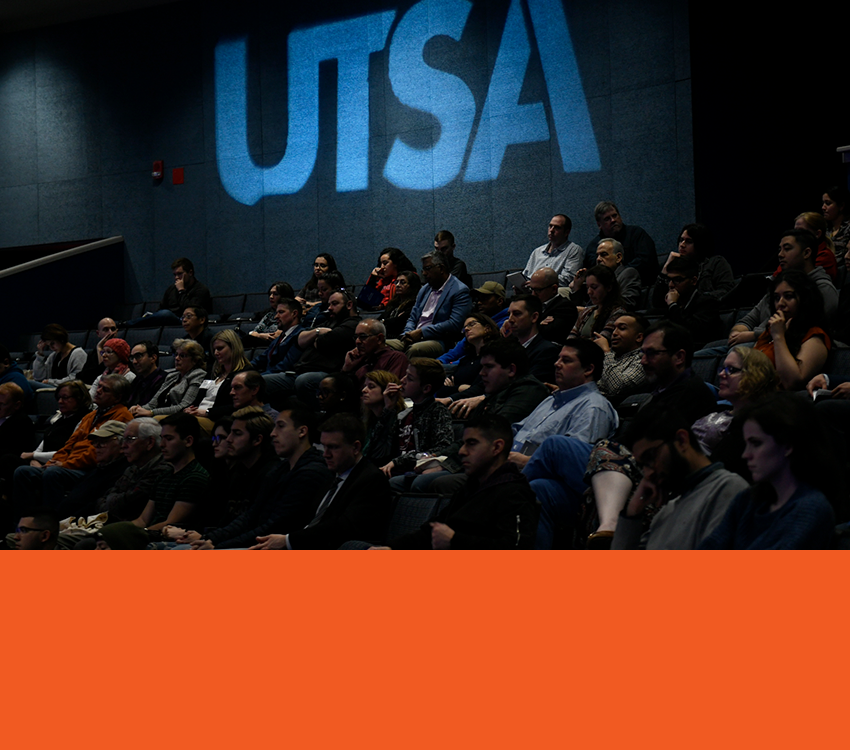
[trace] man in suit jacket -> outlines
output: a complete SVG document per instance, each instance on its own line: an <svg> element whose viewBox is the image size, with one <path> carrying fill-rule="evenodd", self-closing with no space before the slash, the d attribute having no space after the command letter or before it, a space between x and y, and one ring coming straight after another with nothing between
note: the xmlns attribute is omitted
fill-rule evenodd
<svg viewBox="0 0 850 750"><path fill-rule="evenodd" d="M572 300L559 294L557 273L552 268L542 268L532 273L527 286L530 293L541 301L543 309L537 324L540 335L547 340L561 344L565 342L573 328L578 316L576 305Z"/></svg>
<svg viewBox="0 0 850 750"><path fill-rule="evenodd" d="M406 351L409 358L420 357L439 357L459 340L464 320L472 308L472 303L469 288L450 274L448 261L442 252L435 250L422 257L422 273L427 283L421 289L405 327L402 339L391 339L386 344L398 351Z"/></svg>
<svg viewBox="0 0 850 750"><path fill-rule="evenodd" d="M286 534L271 534L258 538L258 543L250 549L336 549L351 539L377 540L383 536L389 519L392 495L388 479L371 461L362 458L362 448L365 442L365 431L361 420L351 414L340 413L326 420L320 428L325 461L329 470L333 472L336 480L322 499L313 519L303 528Z"/></svg>
<svg viewBox="0 0 850 750"><path fill-rule="evenodd" d="M280 334L277 338L273 339L265 351L256 355L251 362L252 367L265 375L283 373L288 370L292 370L294 365L303 353L297 346L298 335L304 330L301 324L301 317L302 309L300 303L293 299L282 298L277 304L275 316Z"/></svg>

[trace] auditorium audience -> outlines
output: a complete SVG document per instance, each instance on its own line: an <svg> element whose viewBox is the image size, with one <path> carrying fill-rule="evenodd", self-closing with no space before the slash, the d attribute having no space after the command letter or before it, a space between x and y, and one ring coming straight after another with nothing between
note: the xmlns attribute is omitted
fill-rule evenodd
<svg viewBox="0 0 850 750"><path fill-rule="evenodd" d="M449 230L441 230L435 235L434 242L434 247L435 251L442 253L447 262L447 271L467 287L471 289L473 285L471 276L468 272L465 262L455 257L454 251L456 247L454 235Z"/></svg>
<svg viewBox="0 0 850 750"><path fill-rule="evenodd" d="M358 304L371 309L384 309L393 298L396 290L396 283L399 273L406 271L415 271L414 265L399 248L387 247L380 254L377 266L373 269L367 282L358 299Z"/></svg>
<svg viewBox="0 0 850 750"><path fill-rule="evenodd" d="M561 343L565 341L575 324L578 314L575 302L571 299L559 293L558 278L554 270L550 268L544 267L533 272L526 286L527 291L541 301L543 308L538 321L538 329L543 338L556 343Z"/></svg>
<svg viewBox="0 0 850 750"><path fill-rule="evenodd" d="M580 311L576 322L569 337L579 337L591 340L594 333L601 334L610 340L615 321L618 317L626 312L620 293L619 285L614 272L606 266L597 264L588 271L585 279L585 283L589 304Z"/></svg>
<svg viewBox="0 0 850 750"><path fill-rule="evenodd" d="M480 365L480 353L483 346L490 341L498 339L500 335L496 322L483 313L473 313L465 320L463 328L463 337L458 345L438 359L450 373L438 393L438 399L448 407L452 401L465 397L462 395L479 379Z"/></svg>
<svg viewBox="0 0 850 750"><path fill-rule="evenodd" d="M837 256L843 256L850 248L850 193L844 186L835 186L824 192L822 200L822 211L828 225L826 236L832 240Z"/></svg>
<svg viewBox="0 0 850 750"><path fill-rule="evenodd" d="M150 400L142 405L134 405L129 409L135 417L160 417L179 412L191 406L197 397L199 389L206 376L205 354L200 344L189 339L176 339L172 345L175 352L175 368L167 374L161 386Z"/></svg>
<svg viewBox="0 0 850 750"><path fill-rule="evenodd" d="M655 243L647 232L638 226L624 224L617 206L609 201L602 201L594 208L594 216L600 232L587 245L585 251L585 267L589 268L594 265L598 245L605 239L616 239L624 247L624 262L626 266L635 268L639 272L643 285L650 285L655 278L659 269Z"/></svg>
<svg viewBox="0 0 850 750"><path fill-rule="evenodd" d="M361 405L366 436L366 440L363 450L364 456L381 468L395 457L395 447L397 420L398 414L407 407L402 389L386 393L387 385L401 383L397 375L386 371L379 370L367 373L361 393Z"/></svg>
<svg viewBox="0 0 850 750"><path fill-rule="evenodd" d="M57 403L57 410L49 420L44 432L42 440L33 452L25 452L20 455L20 460L30 466L42 466L50 460L55 452L64 446L75 430L83 416L88 414L92 403L88 388L79 380L64 383L58 387L54 393Z"/></svg>
<svg viewBox="0 0 850 750"><path fill-rule="evenodd" d="M32 364L33 380L49 386L55 386L67 381L75 380L86 363L87 356L83 350L70 343L67 330L59 324L48 324L42 331L41 339L37 344L37 350Z"/></svg>
<svg viewBox="0 0 850 750"><path fill-rule="evenodd" d="M698 223L686 224L679 234L676 251L671 251L666 260L656 283L653 295L653 304L657 307L661 305L658 301L667 291L667 282L665 278L670 275L669 268L671 262L678 258L686 258L698 264L698 291L703 295L719 300L734 288L735 284L733 273L728 261L722 256L713 254L714 249L711 233L705 225Z"/></svg>
<svg viewBox="0 0 850 750"><path fill-rule="evenodd" d="M328 272L337 270L337 265L333 256L329 253L318 253L314 261L312 274L295 298L308 309L319 303L318 292L318 280Z"/></svg>
<svg viewBox="0 0 850 750"><path fill-rule="evenodd" d="M97 387L103 377L110 375L121 375L128 383L132 383L136 376L130 368L130 347L125 340L118 338L112 338L105 341L101 351L101 357L104 370L94 381L90 389L90 396L94 399Z"/></svg>
<svg viewBox="0 0 850 750"><path fill-rule="evenodd" d="M165 371L159 367L159 354L155 345L150 341L143 341L132 347L129 358L130 366L135 376L132 382L131 391L127 401L128 406L148 403L158 391L165 381L166 375Z"/></svg>
<svg viewBox="0 0 850 750"><path fill-rule="evenodd" d="M603 239L597 247L595 265L603 265L614 271L617 282L620 287L620 296L626 309L631 310L637 308L641 295L641 276L635 268L624 265L624 249L621 243L613 239ZM587 293L585 284L588 268L581 268L569 286L570 299L577 305L583 305L587 303Z"/></svg>
<svg viewBox="0 0 850 750"><path fill-rule="evenodd" d="M396 282L395 295L385 308L380 318L387 330L386 337L395 339L400 338L415 303L421 287L421 279L415 271L399 273Z"/></svg>
<svg viewBox="0 0 850 750"><path fill-rule="evenodd" d="M278 305L282 299L294 298L294 294L291 285L286 282L279 281L272 284L268 293L270 309L264 312L261 318L252 330L246 334L253 342L271 342L280 335L280 331L276 316Z"/></svg>

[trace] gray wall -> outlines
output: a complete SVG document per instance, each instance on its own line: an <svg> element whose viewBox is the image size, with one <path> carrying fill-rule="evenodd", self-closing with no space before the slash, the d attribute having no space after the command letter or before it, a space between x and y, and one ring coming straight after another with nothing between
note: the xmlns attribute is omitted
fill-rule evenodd
<svg viewBox="0 0 850 750"><path fill-rule="evenodd" d="M415 259L428 248L437 229L450 228L471 271L522 265L533 247L544 242L546 225L553 212L567 212L574 222L572 239L583 245L597 233L591 210L599 199L616 200L627 223L642 224L666 253L682 225L694 217L693 156L687 4L679 2L581 2L563 4L602 166L599 171L564 173L557 140L509 146L497 181L469 183L460 176L441 188L422 191L397 188L382 177L383 167L396 136L421 149L440 137L437 121L400 104L387 76L388 48L370 56L369 189L338 193L335 188L337 65L326 62L320 66L320 131L317 164L302 190L294 194L268 196L249 206L234 200L223 188L216 160L214 61L217 42L244 34L249 39L248 140L255 163L273 166L286 151L286 39L290 30L378 11L396 10L390 38L412 3L347 3L336 13L330 4L284 12L280 4L244 2L228 17L207 3L191 2L7 36L0 47L0 247L123 234L126 239L124 286L127 300L158 298L170 278L170 260L184 254L194 258L198 275L217 295L260 290L279 277L301 286L318 248L334 253L348 283L363 283L382 246L399 246ZM476 99L475 138L510 3L474 3L459 43L442 36L429 42L424 54L431 65L462 78ZM542 101L552 133L553 117L534 35L530 32L531 56L520 102ZM154 159L164 159L167 177L158 185L149 175ZM173 167L185 167L185 185L170 184ZM532 29L527 4L522 3L527 29Z"/></svg>

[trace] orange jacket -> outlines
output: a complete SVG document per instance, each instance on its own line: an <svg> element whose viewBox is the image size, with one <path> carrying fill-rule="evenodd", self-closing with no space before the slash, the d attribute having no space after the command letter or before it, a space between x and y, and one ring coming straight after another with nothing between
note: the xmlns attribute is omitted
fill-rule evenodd
<svg viewBox="0 0 850 750"><path fill-rule="evenodd" d="M51 466L61 463L63 468L81 470L92 468L96 463L94 446L89 439L89 434L107 421L114 420L125 422L130 422L134 418L126 406L120 404L113 407L102 415L100 419L96 422L98 411L93 411L83 417L77 428L62 448L57 451L47 465Z"/></svg>

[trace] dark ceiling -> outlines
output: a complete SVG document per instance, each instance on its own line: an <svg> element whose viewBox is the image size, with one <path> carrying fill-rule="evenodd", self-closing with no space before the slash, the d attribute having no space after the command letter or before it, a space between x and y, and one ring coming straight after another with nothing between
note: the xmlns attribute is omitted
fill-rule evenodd
<svg viewBox="0 0 850 750"><path fill-rule="evenodd" d="M71 21L115 14L136 9L175 2L177 0L0 0L0 34L63 23Z"/></svg>

